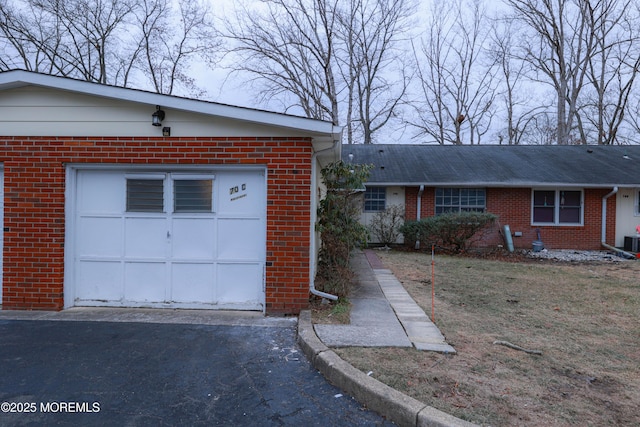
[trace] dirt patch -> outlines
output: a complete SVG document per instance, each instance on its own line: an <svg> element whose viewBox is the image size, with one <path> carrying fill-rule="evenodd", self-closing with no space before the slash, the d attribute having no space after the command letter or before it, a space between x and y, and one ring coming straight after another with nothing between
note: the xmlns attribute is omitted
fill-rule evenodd
<svg viewBox="0 0 640 427"><path fill-rule="evenodd" d="M310 301L310 307L312 319L312 323L317 324L350 324L350 313L351 305L348 300L344 299L335 302L313 296Z"/></svg>
<svg viewBox="0 0 640 427"><path fill-rule="evenodd" d="M359 348L337 349L338 354L364 372L372 371L375 378L430 405L461 418L480 424L497 426L640 425L640 350L640 262L570 264L548 261L500 260L495 256L485 258L437 256L435 260L435 304L436 324L459 354L454 356L396 348ZM431 309L431 254L391 251L378 253L386 267L391 269L415 300L429 313ZM541 355L530 354L502 345L495 345L494 341L505 341L521 347L541 351Z"/></svg>

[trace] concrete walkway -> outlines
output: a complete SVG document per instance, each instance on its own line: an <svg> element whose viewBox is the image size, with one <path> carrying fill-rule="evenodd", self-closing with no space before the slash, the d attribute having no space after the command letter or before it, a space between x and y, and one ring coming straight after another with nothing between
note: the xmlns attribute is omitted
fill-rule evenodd
<svg viewBox="0 0 640 427"><path fill-rule="evenodd" d="M305 355L327 380L355 398L365 406L381 414L400 426L415 427L478 427L471 423L449 415L392 388L352 366L337 355L330 347L361 346L365 347L392 346L408 347L446 353L455 353L454 349L445 342L443 336L389 270L385 269L377 255L372 250L353 254L352 267L357 276L351 292L351 325L312 325L310 311L306 310L300 313L298 325L298 341Z"/></svg>
<svg viewBox="0 0 640 427"><path fill-rule="evenodd" d="M386 269L373 250L367 250L353 254L352 268L357 277L351 295L352 311L349 325L314 325L317 336L327 347L414 347L419 350L432 351L450 354L455 354L455 349L446 343L443 335L411 297L390 270Z"/></svg>

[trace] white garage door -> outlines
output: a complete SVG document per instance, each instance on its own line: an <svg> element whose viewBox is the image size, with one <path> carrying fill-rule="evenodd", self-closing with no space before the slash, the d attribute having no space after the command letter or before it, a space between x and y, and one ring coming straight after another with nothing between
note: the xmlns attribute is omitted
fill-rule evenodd
<svg viewBox="0 0 640 427"><path fill-rule="evenodd" d="M76 175L74 283L71 290L75 296L73 305L84 306L170 307L262 310L264 306L264 270L266 251L266 199L264 170L223 170L210 173L164 172L125 173L120 171L79 170Z"/></svg>

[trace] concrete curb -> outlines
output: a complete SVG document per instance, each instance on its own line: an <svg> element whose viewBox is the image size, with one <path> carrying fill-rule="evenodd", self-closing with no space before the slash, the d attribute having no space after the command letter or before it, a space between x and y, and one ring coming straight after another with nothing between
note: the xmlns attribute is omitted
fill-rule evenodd
<svg viewBox="0 0 640 427"><path fill-rule="evenodd" d="M314 367L331 383L353 397L368 408L377 412L402 427L470 427L476 425L452 416L429 406L396 390L369 376L347 363L323 343L319 339L315 333L311 320L311 311L305 310L300 313L298 323L298 341L303 351Z"/></svg>

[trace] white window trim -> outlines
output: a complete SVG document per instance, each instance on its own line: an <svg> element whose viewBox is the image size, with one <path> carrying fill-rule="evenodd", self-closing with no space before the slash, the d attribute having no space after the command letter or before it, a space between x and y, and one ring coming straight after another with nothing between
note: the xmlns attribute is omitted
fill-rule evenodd
<svg viewBox="0 0 640 427"><path fill-rule="evenodd" d="M530 204L531 208L531 225L536 226L572 227L580 226L584 226L584 213L585 209L584 194L584 189L568 188L532 188ZM559 220L560 198L560 193L563 191L580 191L580 223L560 223ZM534 222L534 195L536 191L554 191L554 222Z"/></svg>
<svg viewBox="0 0 640 427"><path fill-rule="evenodd" d="M478 190L482 190L484 193L484 205L474 205L464 206L467 211L472 208L471 212L478 212L477 209L481 209L481 212L487 212L487 189L484 187L436 187L434 191L434 212L437 212L438 207L452 207L448 205L437 205L437 193L438 189L456 189L460 191L464 189ZM454 212L460 213L461 212L466 212L463 209L463 205L459 203L457 206L458 210Z"/></svg>
<svg viewBox="0 0 640 427"><path fill-rule="evenodd" d="M187 173L170 173L171 179L174 180L210 180L215 181L215 174L204 174L200 173L200 174L195 173L191 174Z"/></svg>

